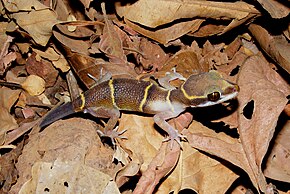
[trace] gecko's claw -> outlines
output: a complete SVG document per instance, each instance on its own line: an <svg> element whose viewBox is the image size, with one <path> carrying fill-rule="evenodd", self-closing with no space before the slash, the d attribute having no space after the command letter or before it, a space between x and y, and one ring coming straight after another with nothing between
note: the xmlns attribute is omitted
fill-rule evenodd
<svg viewBox="0 0 290 194"><path fill-rule="evenodd" d="M178 130L174 129L172 129L171 131L170 129L169 136L162 141L164 142L169 141L170 143L170 147L172 150L174 142L175 141L179 144L180 148L182 148L181 141L182 139L186 139L186 136L179 133Z"/></svg>
<svg viewBox="0 0 290 194"><path fill-rule="evenodd" d="M108 137L110 138L113 145L115 145L116 141L117 138L122 139L128 139L128 138L124 136L120 136L127 131L126 129L119 132L117 131L118 129L118 127L114 128L116 129L111 130L107 130L104 132L100 130L97 130L97 133L102 137Z"/></svg>

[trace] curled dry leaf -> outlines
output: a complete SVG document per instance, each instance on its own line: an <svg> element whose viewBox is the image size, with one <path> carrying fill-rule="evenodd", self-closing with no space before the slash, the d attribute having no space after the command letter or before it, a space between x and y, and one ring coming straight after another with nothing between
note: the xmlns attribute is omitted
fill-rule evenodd
<svg viewBox="0 0 290 194"><path fill-rule="evenodd" d="M250 31L256 39L264 51L273 59L284 69L289 73L290 73L290 54L289 56L290 50L290 46L289 42L285 39L285 37L281 35L279 36L272 36L262 27L258 25L254 24L250 24L249 29Z"/></svg>
<svg viewBox="0 0 290 194"><path fill-rule="evenodd" d="M22 85L23 89L25 89L30 95L35 96L39 95L44 92L45 88L45 82L41 77L34 75L29 75L26 79L21 85Z"/></svg>
<svg viewBox="0 0 290 194"><path fill-rule="evenodd" d="M1 131L0 132L1 140L0 144L2 144L4 140L3 137L6 133L8 131L18 127L17 123L13 116L10 113L11 108L15 103L19 97L19 96L21 92L20 90L12 90L8 88L4 87L3 87L1 88L0 89L0 127Z"/></svg>
<svg viewBox="0 0 290 194"><path fill-rule="evenodd" d="M52 34L52 30L53 26L59 22L55 13L46 6L36 0L23 1L19 0L14 0L12 1L3 1L4 7L13 14L10 14L11 18L15 19L15 22L29 34L35 41L37 43L43 46L45 46L50 38Z"/></svg>
<svg viewBox="0 0 290 194"><path fill-rule="evenodd" d="M246 17L250 14L258 14L259 12L251 5L241 1L233 3L227 2L203 1L183 1L161 0L140 0L132 4L123 6L119 4L116 5L116 10L119 16L123 17L129 20L140 24L146 26L153 28L161 25L166 24L178 19L185 18L191 18L195 17L208 18L221 19L219 18L228 19L235 19L240 20Z"/></svg>
<svg viewBox="0 0 290 194"><path fill-rule="evenodd" d="M62 34L57 31L53 31L53 34L56 39L63 45L64 45L72 51L70 52L76 52L82 54L87 55L89 54L88 50L90 46L88 42L84 41L77 40L70 37L66 36ZM69 57L70 57L70 55L66 56ZM66 49L65 51L67 52Z"/></svg>
<svg viewBox="0 0 290 194"><path fill-rule="evenodd" d="M288 6L282 2L273 0L257 0L263 7L266 11L268 11L272 18L278 19L279 18L283 18L288 16L290 12L289 6Z"/></svg>
<svg viewBox="0 0 290 194"><path fill-rule="evenodd" d="M176 142L171 150L169 146L169 144L163 144L158 151L148 166L148 168L143 173L137 184L137 185L133 193L137 194L140 193L153 193L156 189L155 187L159 184L160 180L168 174L174 168L178 161L180 153L181 153L180 147ZM171 191L172 188L166 188L170 191ZM176 190L176 185L175 188Z"/></svg>
<svg viewBox="0 0 290 194"><path fill-rule="evenodd" d="M180 22L169 27L163 28L158 30L154 29L146 29L134 23L127 19L125 19L126 24L136 31L143 35L156 41L162 44L166 44L190 32L195 31L198 29L204 20L200 19L184 22Z"/></svg>
<svg viewBox="0 0 290 194"><path fill-rule="evenodd" d="M253 183L256 187L264 192L266 191L267 184L264 176L262 173L262 162L274 133L278 118L288 101L286 97L290 93L289 86L269 65L265 60L258 56L255 56L248 59L241 68L238 79L238 83L241 89L238 98L240 104L239 109L239 130L241 142L249 164L254 175L251 179ZM251 110L250 113L246 111L246 106ZM250 102L252 102L252 108L251 108Z"/></svg>
<svg viewBox="0 0 290 194"><path fill-rule="evenodd" d="M170 85L175 87L179 87L184 81L185 80L176 79L177 77L173 80L169 80L167 79L171 77L166 78L166 75L168 75L168 73L173 73L174 76L174 71L181 75L185 78L188 78L190 75L208 71L208 66L204 65L200 65L196 54L193 49L186 49L178 52L168 59L162 68L158 72L154 73L154 77L157 78L160 84L164 81L170 81Z"/></svg>
<svg viewBox="0 0 290 194"><path fill-rule="evenodd" d="M124 53L122 43L118 34L115 30L114 28L116 27L117 29L117 26L114 26L112 21L108 19L108 16L106 15L105 4L103 3L101 4L103 15L104 13L105 25L103 31L103 33L100 38L99 47L99 49L105 53L110 59L111 62L118 63L126 63L127 59Z"/></svg>

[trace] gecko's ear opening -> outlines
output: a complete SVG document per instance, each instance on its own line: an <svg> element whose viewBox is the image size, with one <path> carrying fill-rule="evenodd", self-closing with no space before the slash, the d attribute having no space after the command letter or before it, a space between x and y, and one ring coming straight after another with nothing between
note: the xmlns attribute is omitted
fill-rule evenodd
<svg viewBox="0 0 290 194"><path fill-rule="evenodd" d="M219 100L221 96L219 92L213 92L209 94L208 93L207 97L209 101L215 102Z"/></svg>

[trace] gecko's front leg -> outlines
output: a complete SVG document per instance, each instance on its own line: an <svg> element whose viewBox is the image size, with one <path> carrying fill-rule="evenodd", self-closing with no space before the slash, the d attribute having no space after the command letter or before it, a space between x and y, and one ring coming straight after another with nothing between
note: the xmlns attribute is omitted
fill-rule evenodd
<svg viewBox="0 0 290 194"><path fill-rule="evenodd" d="M160 128L164 130L168 133L169 137L164 140L165 141L170 141L170 146L172 149L173 145L173 142L176 141L180 146L181 148L181 144L180 139L182 138L186 138L186 137L182 135L173 127L169 124L166 120L177 117L183 110L181 111L175 112L169 111L161 112L155 115L154 116L154 121Z"/></svg>

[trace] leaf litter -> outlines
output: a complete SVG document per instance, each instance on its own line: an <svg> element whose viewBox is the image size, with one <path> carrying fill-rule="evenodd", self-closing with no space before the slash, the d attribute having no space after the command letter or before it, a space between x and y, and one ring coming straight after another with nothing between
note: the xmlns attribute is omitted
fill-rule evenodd
<svg viewBox="0 0 290 194"><path fill-rule="evenodd" d="M8 193L41 193L45 192L60 193L157 193L176 193L188 191L195 193L276 193L286 193L290 192L289 132L289 54L289 31L287 19L289 8L281 2L260 0L254 4L244 1L180 1L168 0L100 3L91 1L76 1L76 5L61 1L36 1L2 0L0 6L1 10L0 51L0 98L1 156L0 160L1 192ZM179 75L186 78L190 75L208 71L215 68L229 81L238 83L240 90L238 97L230 102L203 109L190 109L176 118L168 122L187 137L182 142L182 149L175 143L171 149L168 142L164 142L164 133L154 125L153 118L149 115L130 113L122 113L117 126L118 131L125 130L124 139L117 139L114 147L105 138L100 139L97 130L106 126L106 120L88 117L82 113L54 123L41 131L37 125L46 112L60 102L66 101L69 94L73 100L80 91L91 87L99 80L123 77L148 80L153 78L163 85L179 88L183 80L171 80L170 75Z"/></svg>

